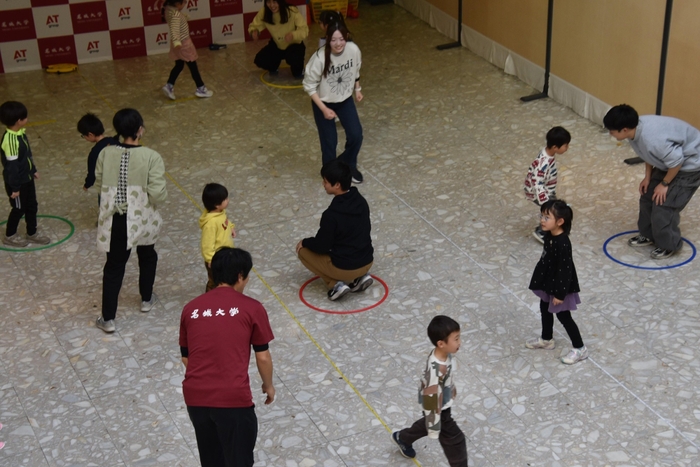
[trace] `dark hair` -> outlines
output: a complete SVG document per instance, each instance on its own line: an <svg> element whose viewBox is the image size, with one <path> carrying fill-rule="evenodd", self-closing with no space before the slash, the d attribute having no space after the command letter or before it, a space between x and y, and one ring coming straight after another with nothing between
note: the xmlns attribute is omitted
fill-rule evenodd
<svg viewBox="0 0 700 467"><path fill-rule="evenodd" d="M171 6L175 7L177 4L184 3L185 0L165 0L161 9L161 19L163 23L167 22L165 15L165 10L167 6Z"/></svg>
<svg viewBox="0 0 700 467"><path fill-rule="evenodd" d="M280 24L286 24L289 18L289 11L290 5L287 4L286 0L270 0L277 2L279 6ZM275 24L273 18L273 13L269 8L267 4L268 0L264 0L264 9L263 22L270 24Z"/></svg>
<svg viewBox="0 0 700 467"><path fill-rule="evenodd" d="M349 190L352 182L352 172L349 166L344 162L339 159L335 159L323 165L320 172L322 177L328 181L331 185L335 185L336 183L340 183L341 189L345 191Z"/></svg>
<svg viewBox="0 0 700 467"><path fill-rule="evenodd" d="M440 315L436 315L431 321L428 326L427 331L428 336L433 345L437 346L438 341L445 341L448 339L449 335L460 330L460 326L458 322L448 316Z"/></svg>
<svg viewBox="0 0 700 467"><path fill-rule="evenodd" d="M222 247L214 255L211 262L211 267L213 280L217 285L222 284L233 286L238 282L239 277L245 280L248 276L252 267L252 256L246 251L238 248Z"/></svg>
<svg viewBox="0 0 700 467"><path fill-rule="evenodd" d="M548 213L554 216L555 220L563 219L564 221L562 228L565 234L569 236L573 218L573 212L570 206L563 200L553 200L551 199L541 205L541 213L544 214Z"/></svg>
<svg viewBox="0 0 700 467"><path fill-rule="evenodd" d="M113 118L113 126L118 135L122 136L124 138L128 138L137 139L137 134L144 123L140 114L137 110L129 108L123 109L116 112Z"/></svg>
<svg viewBox="0 0 700 467"><path fill-rule="evenodd" d="M639 120L639 116L636 110L632 107L626 104L622 104L613 107L608 111L603 120L605 128L609 130L620 131L624 129L634 129L638 126Z"/></svg>
<svg viewBox="0 0 700 467"><path fill-rule="evenodd" d="M222 204L225 199L229 197L228 190L223 185L216 183L208 183L204 188L202 194L202 201L205 208L208 212L214 211L218 205Z"/></svg>
<svg viewBox="0 0 700 467"><path fill-rule="evenodd" d="M557 147L561 147L565 145L570 143L571 139L570 133L564 128L560 126L556 126L549 130L546 135L546 142L547 148Z"/></svg>
<svg viewBox="0 0 700 467"><path fill-rule="evenodd" d="M331 64L331 40L333 35L336 31L340 31L343 38L346 42L348 40L349 32L347 28L344 23L339 22L335 22L329 24L326 30L326 40L324 53L325 55L325 60L323 72L323 77L327 77Z"/></svg>
<svg viewBox="0 0 700 467"><path fill-rule="evenodd" d="M20 120L24 120L29 115L25 105L16 101L5 101L0 107L0 122L7 127L12 127Z"/></svg>
<svg viewBox="0 0 700 467"><path fill-rule="evenodd" d="M319 15L318 22L327 26L333 23L337 23L345 25L344 19L341 12L337 11L327 10L322 10Z"/></svg>
<svg viewBox="0 0 700 467"><path fill-rule="evenodd" d="M90 133L96 136L104 134L105 130L102 122L96 115L91 113L87 113L79 120L77 124L77 128L80 134L86 136Z"/></svg>

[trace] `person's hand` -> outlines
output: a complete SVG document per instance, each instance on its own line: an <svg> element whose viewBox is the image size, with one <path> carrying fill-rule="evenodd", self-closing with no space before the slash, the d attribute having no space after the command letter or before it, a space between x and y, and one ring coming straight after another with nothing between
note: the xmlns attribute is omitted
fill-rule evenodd
<svg viewBox="0 0 700 467"><path fill-rule="evenodd" d="M40 177L38 172L35 172L33 176L34 178L34 179L38 180Z"/></svg>
<svg viewBox="0 0 700 467"><path fill-rule="evenodd" d="M336 115L336 113L331 109L327 107L324 107L322 110L323 113L325 118L329 120L331 120L335 119Z"/></svg>
<svg viewBox="0 0 700 467"><path fill-rule="evenodd" d="M303 248L303 245L302 247L303 240L300 240L297 244L295 248L296 250L296 254L298 255L301 248Z"/></svg>
<svg viewBox="0 0 700 467"><path fill-rule="evenodd" d="M82 187L84 192L85 190L87 193L88 189L88 188L84 186Z"/></svg>
<svg viewBox="0 0 700 467"><path fill-rule="evenodd" d="M294 39L294 36L292 32L290 32L286 34L284 38L287 43L291 43Z"/></svg>
<svg viewBox="0 0 700 467"><path fill-rule="evenodd" d="M357 90L355 91L356 95L356 99L358 102L362 101L363 97L363 95L361 91L359 90Z"/></svg>
<svg viewBox="0 0 700 467"><path fill-rule="evenodd" d="M647 191L650 180L647 178L645 178L640 182L639 187L639 191L640 195L644 195Z"/></svg>
<svg viewBox="0 0 700 467"><path fill-rule="evenodd" d="M18 191L16 192L12 192L11 197L11 199L17 199L15 198L19 197L20 192Z"/></svg>
<svg viewBox="0 0 700 467"><path fill-rule="evenodd" d="M236 231L233 229L232 228L231 235L232 233L232 238L236 238L237 236Z"/></svg>
<svg viewBox="0 0 700 467"><path fill-rule="evenodd" d="M273 385L267 386L264 383L262 386L262 393L267 395L267 397L264 404L267 405L271 404L274 400L275 396L275 389Z"/></svg>
<svg viewBox="0 0 700 467"><path fill-rule="evenodd" d="M257 30L253 30L250 35L254 41L257 41L259 37L259 32Z"/></svg>
<svg viewBox="0 0 700 467"><path fill-rule="evenodd" d="M663 186L662 184L658 184L655 188L652 197L653 202L657 205L663 205L665 201L668 190L668 186Z"/></svg>
<svg viewBox="0 0 700 467"><path fill-rule="evenodd" d="M563 301L558 299L555 297L552 298L552 303L555 305L559 305L563 303Z"/></svg>

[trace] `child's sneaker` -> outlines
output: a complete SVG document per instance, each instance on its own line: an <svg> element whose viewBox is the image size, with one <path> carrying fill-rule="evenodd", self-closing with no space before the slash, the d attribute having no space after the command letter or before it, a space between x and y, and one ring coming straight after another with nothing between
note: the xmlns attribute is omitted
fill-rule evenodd
<svg viewBox="0 0 700 467"><path fill-rule="evenodd" d="M26 240L30 243L45 245L48 245L51 241L49 237L41 235L40 236L38 232L33 235L28 235Z"/></svg>
<svg viewBox="0 0 700 467"><path fill-rule="evenodd" d="M400 449L401 454L403 457L412 459L416 457L416 453L414 449L413 449L411 445L407 445L400 440L399 435L399 431L392 432L392 439Z"/></svg>
<svg viewBox="0 0 700 467"><path fill-rule="evenodd" d="M27 239L19 233L15 233L14 235L10 236L3 235L2 243L9 246L16 247L26 247L29 243Z"/></svg>
<svg viewBox="0 0 700 467"><path fill-rule="evenodd" d="M0 450L4 448L5 444L5 442L0 442Z"/></svg>
<svg viewBox="0 0 700 467"><path fill-rule="evenodd" d="M142 301L141 304L141 312L150 312L155 305L157 301L157 298L155 294L152 294L151 300L147 301Z"/></svg>
<svg viewBox="0 0 700 467"><path fill-rule="evenodd" d="M203 98L207 98L212 97L213 93L212 91L207 89L206 86L202 86L197 88L195 94L198 97Z"/></svg>
<svg viewBox="0 0 700 467"><path fill-rule="evenodd" d="M562 362L570 365L578 362L588 358L589 354L587 349L584 345L584 347L578 349L574 348L565 356L561 358Z"/></svg>
<svg viewBox="0 0 700 467"><path fill-rule="evenodd" d="M96 327L97 327L107 333L111 333L115 332L116 328L114 321L115 320L111 320L105 321L101 316L97 318L96 323Z"/></svg>
<svg viewBox="0 0 700 467"><path fill-rule="evenodd" d="M346 295L350 292L350 287L343 282L339 280L334 287L334 288L328 291L328 298L332 301L338 300Z"/></svg>
<svg viewBox="0 0 700 467"><path fill-rule="evenodd" d="M174 86L168 83L162 87L162 91L164 92L166 96L172 100L173 100L177 99L174 93Z"/></svg>
<svg viewBox="0 0 700 467"><path fill-rule="evenodd" d="M538 349L551 350L555 348L555 339L548 340L544 340L540 337L536 338L528 339L525 344L526 348L531 349Z"/></svg>
<svg viewBox="0 0 700 467"><path fill-rule="evenodd" d="M357 292L361 292L365 290L370 287L373 283L373 278L369 274L365 274L365 275L357 278L352 282L348 285L350 289L350 292L354 293Z"/></svg>
<svg viewBox="0 0 700 467"><path fill-rule="evenodd" d="M628 245L632 247L639 247L648 245L652 245L654 243L652 240L641 235L638 235L628 239Z"/></svg>

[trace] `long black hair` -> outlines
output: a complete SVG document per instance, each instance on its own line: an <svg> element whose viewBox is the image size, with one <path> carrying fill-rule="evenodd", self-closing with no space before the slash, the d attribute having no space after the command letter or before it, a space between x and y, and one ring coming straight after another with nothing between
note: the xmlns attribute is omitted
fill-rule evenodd
<svg viewBox="0 0 700 467"><path fill-rule="evenodd" d="M165 16L165 10L167 6L171 6L175 7L177 4L184 3L185 0L165 0L161 9L161 19L163 23L167 23Z"/></svg>
<svg viewBox="0 0 700 467"><path fill-rule="evenodd" d="M280 24L284 24L288 22L289 16L289 11L290 5L287 4L286 0L272 0L277 2L279 6ZM268 0L264 0L264 11L263 22L270 24L274 24L272 11L269 8L267 4Z"/></svg>
<svg viewBox="0 0 700 467"><path fill-rule="evenodd" d="M323 72L323 77L327 77L331 64L331 40L333 35L336 31L340 32L344 40L347 42L349 36L349 32L347 28L344 23L337 22L328 25L326 32L326 40L324 54L325 52L325 60Z"/></svg>
<svg viewBox="0 0 700 467"><path fill-rule="evenodd" d="M541 205L541 214L551 214L557 221L562 218L563 222L562 227L563 231L567 236L570 234L573 218L573 212L570 206L563 200L559 199L560 200L549 200Z"/></svg>

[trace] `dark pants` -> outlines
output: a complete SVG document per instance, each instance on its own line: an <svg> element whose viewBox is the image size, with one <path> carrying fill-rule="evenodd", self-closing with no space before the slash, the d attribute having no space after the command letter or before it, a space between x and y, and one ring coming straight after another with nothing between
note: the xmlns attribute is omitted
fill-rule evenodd
<svg viewBox="0 0 700 467"><path fill-rule="evenodd" d="M441 426L439 437L439 441L447 458L448 462L451 467L468 467L466 438L461 430L451 416L451 408L442 411L440 420ZM419 439L428 435L425 418L423 417L414 423L411 427L401 430L398 435L400 440L407 445L411 445Z"/></svg>
<svg viewBox="0 0 700 467"><path fill-rule="evenodd" d="M700 172L679 172L669 186L666 199L662 206L656 205L652 199L654 190L665 176L667 172L657 169L653 169L650 182L646 193L641 196L639 202L639 208L638 227L641 235L653 240L656 247L671 251L679 250L682 245L682 240L679 226L680 222L680 213L688 203L700 185Z"/></svg>
<svg viewBox="0 0 700 467"><path fill-rule="evenodd" d="M556 315L559 321L563 326L572 342L572 346L575 348L580 348L584 346L579 330L571 315L571 311L561 311L557 313L552 313L548 311L549 303L541 300L540 303L541 318L542 324L542 333L541 338L544 340L551 340L553 336L554 315Z"/></svg>
<svg viewBox="0 0 700 467"><path fill-rule="evenodd" d="M254 406L249 408L219 408L197 407L187 406L189 416L195 431L200 459L202 467L252 467L254 463L253 452L257 436L258 426Z"/></svg>
<svg viewBox="0 0 700 467"><path fill-rule="evenodd" d="M124 276L126 264L130 256L131 250L126 250L127 236L127 230L126 215L115 214L113 217L110 244L110 250L107 254L107 260L103 270L102 316L105 321L111 320L115 318L118 305L118 298ZM139 267L139 290L142 301L150 301L152 297L153 286L155 279L158 257L153 244L152 245L137 246L137 251Z"/></svg>
<svg viewBox="0 0 700 467"><path fill-rule="evenodd" d="M31 236L35 234L37 230L37 219L38 205L36 197L35 184L33 179L20 185L19 196L13 199L8 198L12 209L11 209L6 226L6 236L9 237L16 234L21 217L25 216L26 228L27 235ZM11 195L11 192L6 182L6 190L9 198Z"/></svg>
<svg viewBox="0 0 700 467"><path fill-rule="evenodd" d="M353 97L351 96L343 102L337 103L330 103L324 102L324 104L335 112L346 133L346 140L345 149L338 158L351 167L351 169L356 169L358 156L363 140L362 127L359 120ZM336 159L337 135L336 125L334 120L325 118L322 112L312 100L312 105L314 117L318 130L322 154L322 163L324 164Z"/></svg>
<svg viewBox="0 0 700 467"><path fill-rule="evenodd" d="M174 86L175 83L179 75L183 69L185 64L187 64L193 79L195 83L198 88L204 86L204 83L200 75L196 61L188 62L183 61L185 60L176 60L173 68L168 79L168 83Z"/></svg>
<svg viewBox="0 0 700 467"><path fill-rule="evenodd" d="M299 44L289 44L285 50L279 49L274 41L270 39L267 45L258 52L254 60L255 65L262 69L273 72L278 70L281 62L284 59L291 69L292 75L296 77L300 77L304 69L305 45L303 42Z"/></svg>

